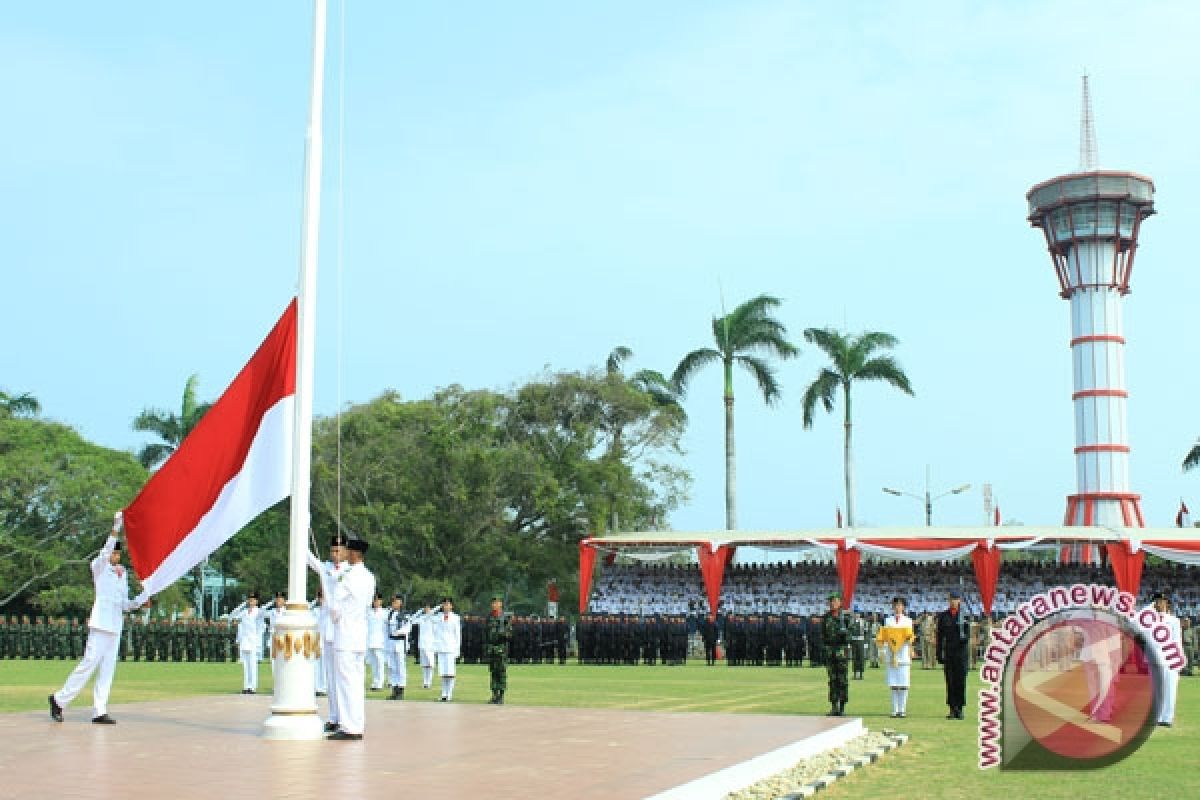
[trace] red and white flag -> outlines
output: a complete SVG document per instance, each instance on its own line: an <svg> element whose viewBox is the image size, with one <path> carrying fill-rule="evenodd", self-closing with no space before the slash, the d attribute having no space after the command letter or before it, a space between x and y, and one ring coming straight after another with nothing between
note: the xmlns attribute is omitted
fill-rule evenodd
<svg viewBox="0 0 1200 800"><path fill-rule="evenodd" d="M1191 527L1190 513L1184 501L1181 498L1181 504L1175 520L1176 527L1182 528Z"/></svg>
<svg viewBox="0 0 1200 800"><path fill-rule="evenodd" d="M131 561L149 595L157 594L198 564L261 513L289 495L291 490L296 366L296 303L294 299L255 354L165 464L153 475L123 514Z"/></svg>
<svg viewBox="0 0 1200 800"><path fill-rule="evenodd" d="M1000 526L1002 518L1001 513L999 506L996 506L994 510L994 515L993 526Z"/></svg>

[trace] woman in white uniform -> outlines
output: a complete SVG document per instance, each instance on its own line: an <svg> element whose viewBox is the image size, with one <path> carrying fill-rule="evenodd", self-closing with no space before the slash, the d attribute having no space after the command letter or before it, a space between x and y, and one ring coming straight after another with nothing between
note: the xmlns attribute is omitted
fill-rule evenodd
<svg viewBox="0 0 1200 800"><path fill-rule="evenodd" d="M914 639L913 622L906 614L906 601L901 597L896 596L892 601L893 612L885 618L876 636L880 656L886 669L886 677L888 685L892 691L892 718L905 718L907 698L910 685L911 653L911 644Z"/></svg>

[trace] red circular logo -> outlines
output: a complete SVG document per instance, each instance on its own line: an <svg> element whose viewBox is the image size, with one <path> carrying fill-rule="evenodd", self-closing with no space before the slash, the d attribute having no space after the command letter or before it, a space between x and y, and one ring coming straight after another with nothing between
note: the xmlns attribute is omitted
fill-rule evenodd
<svg viewBox="0 0 1200 800"><path fill-rule="evenodd" d="M1011 685L1014 705L1021 723L1030 737L1047 750L1065 758L1084 761L1111 757L1143 734L1151 723L1155 707L1154 679L1150 662L1136 636L1111 615L1085 613L1054 621L1038 632L1018 655Z"/></svg>

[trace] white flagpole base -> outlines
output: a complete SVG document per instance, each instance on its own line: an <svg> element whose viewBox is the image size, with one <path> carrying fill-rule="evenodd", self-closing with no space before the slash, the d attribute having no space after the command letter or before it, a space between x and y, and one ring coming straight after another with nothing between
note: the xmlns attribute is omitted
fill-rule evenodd
<svg viewBox="0 0 1200 800"><path fill-rule="evenodd" d="M271 653L274 666L275 684L271 715L264 723L262 737L274 740L318 740L324 735L323 723L317 712L315 696L314 676L322 642L314 616L306 607L294 608L290 605L278 618L271 639Z"/></svg>

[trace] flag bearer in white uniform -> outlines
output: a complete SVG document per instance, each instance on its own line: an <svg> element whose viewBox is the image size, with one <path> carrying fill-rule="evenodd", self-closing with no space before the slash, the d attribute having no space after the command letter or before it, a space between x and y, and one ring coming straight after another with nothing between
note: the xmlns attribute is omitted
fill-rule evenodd
<svg viewBox="0 0 1200 800"><path fill-rule="evenodd" d="M257 593L251 592L245 601L230 613L230 619L238 622L236 637L240 660L243 667L243 694L255 694L257 690L259 656L265 624L265 612L258 605L259 599Z"/></svg>
<svg viewBox="0 0 1200 800"><path fill-rule="evenodd" d="M459 617L453 610L453 603L451 597L443 597L441 611L434 614L432 624L432 646L442 684L440 702L449 702L452 698L456 674L455 666L461 650L461 622Z"/></svg>
<svg viewBox="0 0 1200 800"><path fill-rule="evenodd" d="M915 638L912 619L906 615L906 603L903 597L894 597L892 601L893 613L885 618L876 636L876 642L879 648L880 657L886 669L886 679L892 694L892 718L902 718L906 717L906 705L910 682L910 674L912 657L911 645Z"/></svg>
<svg viewBox="0 0 1200 800"><path fill-rule="evenodd" d="M330 606L330 611L334 626L334 655L339 729L328 736L329 740L362 740L365 728L365 657L367 648L368 616L376 590L376 578L362 563L368 546L365 540L351 535L347 544L348 567L337 578Z"/></svg>
<svg viewBox="0 0 1200 800"><path fill-rule="evenodd" d="M418 654L422 671L422 689L431 689L435 656L433 649L433 619L436 613L427 600L422 610L414 615L409 622L418 626Z"/></svg>
<svg viewBox="0 0 1200 800"><path fill-rule="evenodd" d="M385 673L386 665L385 659L386 631L388 610L383 607L382 596L376 595L372 602L372 607L368 614L368 629L366 661L371 671L371 691L380 691L384 687L386 677Z"/></svg>
<svg viewBox="0 0 1200 800"><path fill-rule="evenodd" d="M320 661L324 670L324 681L317 684L324 687L328 697L329 715L324 729L328 734L338 730L339 716L336 687L336 674L334 654L334 627L331 611L334 588L347 567L346 560L346 550L347 538L343 533L336 533L331 540L329 561L321 562L311 552L308 557L308 564L319 577L321 584L322 599L318 616L318 627L321 634L321 656Z"/></svg>
<svg viewBox="0 0 1200 800"><path fill-rule="evenodd" d="M123 515L119 511L114 518L113 529L105 544L91 563L95 594L94 604L88 622L89 629L83 658L69 676L61 689L48 697L51 718L58 722L63 722L63 711L76 697L95 672L96 676L94 686L94 714L92 722L96 724L116 724L107 712L107 704L113 677L125 612L134 610L144 605L148 597L144 591L131 601L129 597L128 571L121 563L121 548L118 535L123 527Z"/></svg>
<svg viewBox="0 0 1200 800"><path fill-rule="evenodd" d="M407 667L405 659L409 637L411 633L411 623L405 611L403 597L396 593L387 612L387 642L388 668L392 690L389 700L402 700L406 684Z"/></svg>
<svg viewBox="0 0 1200 800"><path fill-rule="evenodd" d="M1166 667L1165 659L1160 665L1160 681L1162 688L1162 696L1157 725L1165 727L1172 727L1175 714L1176 699L1180 672ZM1170 602L1165 593L1160 592L1155 595L1153 604L1161 619L1171 631L1171 638L1167 640L1166 644L1173 642L1182 650L1182 632L1179 620L1171 611Z"/></svg>

